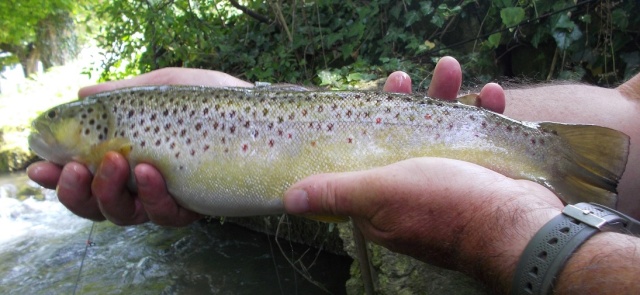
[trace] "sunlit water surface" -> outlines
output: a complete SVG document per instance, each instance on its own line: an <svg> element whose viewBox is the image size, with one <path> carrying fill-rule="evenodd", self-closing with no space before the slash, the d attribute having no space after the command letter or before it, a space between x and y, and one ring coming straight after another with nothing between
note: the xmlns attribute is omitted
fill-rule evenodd
<svg viewBox="0 0 640 295"><path fill-rule="evenodd" d="M344 293L344 283L348 276L350 259L296 245L281 240L285 254L280 251L273 238L227 223L197 223L185 228L169 229L149 224L127 227L118 227L106 222L96 223L87 246L92 222L77 217L65 209L58 201L53 190L43 190L45 198L21 197L18 183L28 182L22 174L2 177L0 183L0 294L107 294L328 294L301 277L286 260L284 255L298 259L302 257L303 265L310 266L310 276L336 295ZM40 190L31 182L31 191ZM84 257L84 266L80 269Z"/></svg>

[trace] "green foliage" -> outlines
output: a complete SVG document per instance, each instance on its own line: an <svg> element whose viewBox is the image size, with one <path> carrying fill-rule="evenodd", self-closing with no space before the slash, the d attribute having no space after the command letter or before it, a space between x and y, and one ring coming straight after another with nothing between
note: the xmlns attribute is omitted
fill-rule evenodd
<svg viewBox="0 0 640 295"><path fill-rule="evenodd" d="M639 8L634 0L611 3L603 1L576 2L568 0L555 1L495 0L490 2L462 1L410 1L369 0L365 5L359 1L266 1L248 0L238 4L234 1L192 0L158 0L152 1L106 0L96 9L98 18L105 21L99 42L107 57L101 80L117 79L169 66L215 69L252 81L283 82L307 84L312 83L346 89L356 81L383 77L395 70L406 70L415 81L427 81L434 64L442 55L452 55L462 61L466 76L476 82L484 82L500 76L532 76L539 79L568 77L603 83L616 83L638 68L638 32L631 29L640 26L640 16L629 13ZM533 51L536 58L530 58Z"/></svg>
<svg viewBox="0 0 640 295"><path fill-rule="evenodd" d="M0 47L0 53L4 53L0 59L0 69L6 65L21 62L28 75L30 69L34 67L38 60L42 61L45 68L55 65L60 65L77 54L77 47L74 16L86 6L91 0L78 1L74 0L2 0L0 4Z"/></svg>

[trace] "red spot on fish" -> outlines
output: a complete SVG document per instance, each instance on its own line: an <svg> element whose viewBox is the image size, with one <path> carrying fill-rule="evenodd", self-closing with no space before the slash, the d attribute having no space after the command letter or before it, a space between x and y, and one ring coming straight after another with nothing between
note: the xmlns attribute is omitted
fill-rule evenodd
<svg viewBox="0 0 640 295"><path fill-rule="evenodd" d="M376 124L381 124L382 120L381 118L376 118Z"/></svg>
<svg viewBox="0 0 640 295"><path fill-rule="evenodd" d="M427 120L431 120L432 118L433 117L429 114L427 114L423 117Z"/></svg>
<svg viewBox="0 0 640 295"><path fill-rule="evenodd" d="M334 126L334 124L332 123L328 123L327 126L327 131L332 131Z"/></svg>
<svg viewBox="0 0 640 295"><path fill-rule="evenodd" d="M289 138L287 139L292 139L292 134L290 133L288 133L287 137Z"/></svg>
<svg viewBox="0 0 640 295"><path fill-rule="evenodd" d="M246 152L248 149L248 145L247 144L243 144L242 149L243 152Z"/></svg>
<svg viewBox="0 0 640 295"><path fill-rule="evenodd" d="M312 147L315 147L316 145L316 141L312 141L311 144Z"/></svg>
<svg viewBox="0 0 640 295"><path fill-rule="evenodd" d="M190 152L190 155L193 156L195 155L195 150L192 149Z"/></svg>
<svg viewBox="0 0 640 295"><path fill-rule="evenodd" d="M269 147L273 147L274 145L274 140L272 139L270 139L268 143Z"/></svg>
<svg viewBox="0 0 640 295"><path fill-rule="evenodd" d="M282 129L278 129L277 132L279 136L283 136L283 132Z"/></svg>
<svg viewBox="0 0 640 295"><path fill-rule="evenodd" d="M348 142L349 144L353 143L353 139L352 138L348 138Z"/></svg>

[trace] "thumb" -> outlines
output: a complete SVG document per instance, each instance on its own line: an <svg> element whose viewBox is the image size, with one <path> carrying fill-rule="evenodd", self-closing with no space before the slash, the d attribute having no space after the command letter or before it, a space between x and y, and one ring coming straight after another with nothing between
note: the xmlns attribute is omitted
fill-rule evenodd
<svg viewBox="0 0 640 295"><path fill-rule="evenodd" d="M371 182L368 171L353 172L321 174L308 177L295 184L288 190L284 193L284 203L285 209L289 214L304 215L322 215L345 216L358 216L364 214L358 211L365 206L360 206L366 196L368 200L375 191Z"/></svg>

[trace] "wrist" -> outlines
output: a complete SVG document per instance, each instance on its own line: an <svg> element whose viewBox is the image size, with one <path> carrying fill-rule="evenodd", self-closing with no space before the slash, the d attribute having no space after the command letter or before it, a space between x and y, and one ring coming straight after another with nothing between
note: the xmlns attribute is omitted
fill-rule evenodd
<svg viewBox="0 0 640 295"><path fill-rule="evenodd" d="M531 239L544 225L561 212L562 208L560 203L542 201L537 197L526 197L527 193L523 193L521 198L493 206L490 210L480 216L481 220L476 222L477 226L472 230L478 233L468 240L461 252L467 256L460 258L461 265L457 266L459 270L468 269L469 274L484 282L498 293L505 293L510 289L515 269L524 250Z"/></svg>

